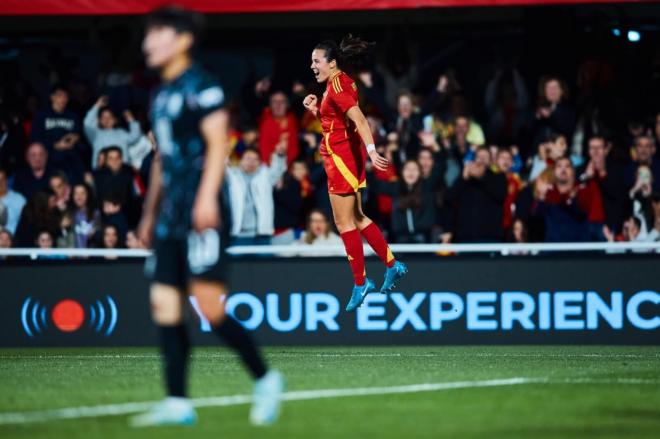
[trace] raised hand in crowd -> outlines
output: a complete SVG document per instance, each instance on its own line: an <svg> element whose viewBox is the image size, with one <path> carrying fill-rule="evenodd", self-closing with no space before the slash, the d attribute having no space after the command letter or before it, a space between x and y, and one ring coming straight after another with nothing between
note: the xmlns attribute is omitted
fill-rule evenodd
<svg viewBox="0 0 660 439"><path fill-rule="evenodd" d="M270 90L271 86L271 81L270 77L264 77L256 82L255 85L254 90L256 95L260 97L266 95L267 95Z"/></svg>

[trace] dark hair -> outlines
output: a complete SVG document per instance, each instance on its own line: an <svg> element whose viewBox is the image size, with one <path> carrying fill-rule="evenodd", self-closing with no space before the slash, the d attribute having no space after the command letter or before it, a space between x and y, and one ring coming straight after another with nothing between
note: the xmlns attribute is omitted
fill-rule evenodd
<svg viewBox="0 0 660 439"><path fill-rule="evenodd" d="M410 209L419 209L422 205L422 184L421 165L415 160L407 160L401 167L401 173L403 173L403 169L410 163L416 165L420 173L418 181L409 189L403 178L400 179L399 188L399 204L398 208L401 210Z"/></svg>
<svg viewBox="0 0 660 439"><path fill-rule="evenodd" d="M107 202L113 204L122 206L121 205L121 201L120 197L117 193L111 192L106 194L102 197L102 201L103 203Z"/></svg>
<svg viewBox="0 0 660 439"><path fill-rule="evenodd" d="M261 160L261 156L260 153L258 149L254 147L247 147L243 152L242 156L243 156L247 153L252 153L256 154Z"/></svg>
<svg viewBox="0 0 660 439"><path fill-rule="evenodd" d="M121 233L119 229L115 224L107 223L102 226L101 230L100 239L100 248L110 248L105 246L105 234L106 230L111 228L114 229L117 236L117 240L116 244L114 248L122 248L121 237Z"/></svg>
<svg viewBox="0 0 660 439"><path fill-rule="evenodd" d="M87 195L87 201L84 207L86 221L90 221L94 218L95 205L95 201L93 192L90 186L85 182L75 184L73 188L72 193L70 204L70 209L73 211L78 208L75 206L74 195L76 187L82 187L85 191Z"/></svg>
<svg viewBox="0 0 660 439"><path fill-rule="evenodd" d="M360 63L364 61L365 58L375 43L362 40L358 37L353 37L350 33L341 40L338 46L333 40L326 40L316 45L315 49L325 50L325 56L328 62L335 60L340 68L358 67Z"/></svg>
<svg viewBox="0 0 660 439"><path fill-rule="evenodd" d="M58 82L51 85L50 91L50 95L54 94L59 91L64 91L62 92L68 93L68 91L66 87L65 87L63 83Z"/></svg>
<svg viewBox="0 0 660 439"><path fill-rule="evenodd" d="M311 232L311 219L312 215L316 213L322 215L327 225L329 225L329 220L325 212L322 209L316 208L311 210L307 216L306 227L305 234L303 240L306 244L312 244L314 240L314 237ZM332 230L329 226L325 235L327 238Z"/></svg>
<svg viewBox="0 0 660 439"><path fill-rule="evenodd" d="M55 178L59 178L63 183L68 185L69 183L69 179L66 174L62 171L56 171L55 173L50 176L49 181Z"/></svg>
<svg viewBox="0 0 660 439"><path fill-rule="evenodd" d="M118 146L108 146L110 147L103 148L103 149L101 152L106 154L106 157L109 152L113 152L114 151L119 152L123 159L123 153L122 149Z"/></svg>
<svg viewBox="0 0 660 439"><path fill-rule="evenodd" d="M631 216L631 218L636 225L639 230L641 231L642 226L642 222L640 218L636 216Z"/></svg>
<svg viewBox="0 0 660 439"><path fill-rule="evenodd" d="M498 146L496 155L499 156L499 154L504 153L508 153L513 159L513 155L514 155L510 147L499 147Z"/></svg>
<svg viewBox="0 0 660 439"><path fill-rule="evenodd" d="M511 243L516 242L515 238L514 229L516 223L519 222L523 225L522 236L523 242L528 242L529 237L528 234L528 229L527 225L523 219L519 217L515 217L512 222L511 226L508 230L506 234L506 241Z"/></svg>
<svg viewBox="0 0 660 439"><path fill-rule="evenodd" d="M545 88L547 84L552 81L558 82L562 91L562 101L565 101L569 96L568 86L564 80L559 77L555 75L545 75L540 78L538 84L538 95L540 103L540 106L546 106L547 104L545 93Z"/></svg>
<svg viewBox="0 0 660 439"><path fill-rule="evenodd" d="M194 41L194 46L198 43L203 32L204 26L204 19L202 15L196 12L188 10L176 5L168 5L159 8L151 12L145 19L145 32L152 28L167 27L173 28L178 33L188 33L192 34Z"/></svg>
<svg viewBox="0 0 660 439"><path fill-rule="evenodd" d="M52 245L55 246L55 234L51 231L47 229L39 229L39 230L36 235L35 240L35 244L39 245L38 244L39 237L43 234L47 234L50 238L52 242Z"/></svg>
<svg viewBox="0 0 660 439"><path fill-rule="evenodd" d="M571 160L568 156L564 155L564 156L558 158L555 162L554 166L556 167L559 162L562 161L568 161L570 167L574 169L574 166Z"/></svg>
<svg viewBox="0 0 660 439"><path fill-rule="evenodd" d="M597 134L589 137L587 143L592 142L590 141L595 140L597 139L602 141L605 148L607 148L608 139L603 135Z"/></svg>
<svg viewBox="0 0 660 439"><path fill-rule="evenodd" d="M114 112L110 106L102 106L98 111L98 118L100 119L104 112L109 111L115 118L116 116Z"/></svg>

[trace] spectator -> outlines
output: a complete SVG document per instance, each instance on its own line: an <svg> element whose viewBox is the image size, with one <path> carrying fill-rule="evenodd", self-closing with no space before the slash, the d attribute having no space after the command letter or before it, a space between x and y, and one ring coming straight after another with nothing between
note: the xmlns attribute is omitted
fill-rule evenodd
<svg viewBox="0 0 660 439"><path fill-rule="evenodd" d="M55 239L54 238L55 235L49 230L43 230L38 233L36 240L32 245L36 244L39 249L44 249L46 250L54 248ZM42 255L38 256L38 259L55 260L66 259L66 255L56 254L52 254L48 255Z"/></svg>
<svg viewBox="0 0 660 439"><path fill-rule="evenodd" d="M625 168L625 183L627 188L632 188L636 181L639 167L646 166L650 169L650 173L649 177L653 177L653 185L652 187L654 191L660 191L660 160L655 156L656 150L654 139L650 136L641 135L635 138L635 146L633 152L633 161Z"/></svg>
<svg viewBox="0 0 660 439"><path fill-rule="evenodd" d="M517 197L524 185L522 180L518 174L511 171L513 164L513 155L509 149L503 148L498 150L496 158L496 170L506 177L507 185L507 193L503 207L503 219L502 226L506 233L513 225L513 218L515 214L515 204Z"/></svg>
<svg viewBox="0 0 660 439"><path fill-rule="evenodd" d="M101 248L108 249L115 249L120 248L120 242L119 231L115 225L111 224L105 224L102 228Z"/></svg>
<svg viewBox="0 0 660 439"><path fill-rule="evenodd" d="M0 168L0 205L4 206L7 212L7 218L5 227L11 234L15 233L23 208L26 203L25 198L19 193L8 188L8 177L7 173L4 169Z"/></svg>
<svg viewBox="0 0 660 439"><path fill-rule="evenodd" d="M130 166L123 163L122 149L118 147L114 146L105 149L106 154L105 165L94 171L94 182L98 199L104 199L110 197L115 198L120 205L130 224L135 223L139 214L139 205L134 185L135 174Z"/></svg>
<svg viewBox="0 0 660 439"><path fill-rule="evenodd" d="M70 202L71 194L71 187L65 173L61 172L57 172L52 175L49 181L51 190L52 190L55 196L56 207L62 212L67 210Z"/></svg>
<svg viewBox="0 0 660 439"><path fill-rule="evenodd" d="M507 183L505 175L493 173L490 168L492 160L488 148L481 147L476 150L475 161L465 164L461 177L456 182L450 191L449 198L454 210L453 219L453 241L458 242L501 242L504 237L502 228L503 208L507 193Z"/></svg>
<svg viewBox="0 0 660 439"><path fill-rule="evenodd" d="M112 110L108 105L108 96L101 96L88 112L84 120L84 125L85 133L92 147L92 161L91 167L95 169L98 165L98 155L101 150L111 146L118 147L122 152L122 158L128 158L128 146L138 142L142 134L139 123L135 119L130 111L126 110L123 115L128 125L128 131L118 127L118 122L117 118Z"/></svg>
<svg viewBox="0 0 660 439"><path fill-rule="evenodd" d="M417 159L421 169L421 176L423 181L427 182L434 194L434 205L437 211L436 218L440 219L440 214L444 205L445 190L444 177L444 169L441 151L441 147L434 141L434 150L425 146L420 150Z"/></svg>
<svg viewBox="0 0 660 439"><path fill-rule="evenodd" d="M101 220L99 211L95 207L93 196L91 189L87 184L82 183L74 186L73 191L72 204L71 208L73 212L74 218L75 248L87 248L92 239L99 229Z"/></svg>
<svg viewBox="0 0 660 439"><path fill-rule="evenodd" d="M290 165L299 155L298 121L293 113L289 108L289 101L287 96L282 92L275 92L270 97L269 106L263 110L260 118L258 140L259 150L262 162L269 165L272 155L279 145L286 150L287 156L287 165Z"/></svg>
<svg viewBox="0 0 660 439"><path fill-rule="evenodd" d="M120 242L122 242L120 236L120 232L117 227L111 224L107 224L102 227L101 235L100 248L105 249L116 249L120 248ZM112 260L117 259L117 256L113 254L107 254L104 258L108 260Z"/></svg>
<svg viewBox="0 0 660 439"><path fill-rule="evenodd" d="M117 231L119 241L124 243L126 234L129 228L126 216L123 212L121 202L117 196L112 194L107 194L102 200L102 212L101 219L103 224L114 226Z"/></svg>
<svg viewBox="0 0 660 439"><path fill-rule="evenodd" d="M12 235L8 230L4 229L0 229L0 248L11 248L13 239Z"/></svg>
<svg viewBox="0 0 660 439"><path fill-rule="evenodd" d="M567 156L568 146L567 139L563 134L551 133L548 138L539 144L537 153L532 160L532 166L529 177L529 181L534 181L545 172L544 179L550 183L552 180L552 169L554 164L559 158ZM578 166L582 163L582 159L572 156L570 158L574 167Z"/></svg>
<svg viewBox="0 0 660 439"><path fill-rule="evenodd" d="M377 193L385 193L393 197L393 206L391 220L392 241L399 243L423 243L431 241L431 231L436 222L436 208L433 181L422 179L422 172L420 164L414 160L409 160L404 163L401 172L401 178L395 182L388 182L375 180L371 182L371 189Z"/></svg>
<svg viewBox="0 0 660 439"><path fill-rule="evenodd" d="M538 92L539 96L539 102L535 113L534 140L534 144L539 144L542 139L546 139L553 133L557 133L563 135L565 139L572 139L575 124L576 116L575 110L566 102L568 93L566 84L558 78L553 76L545 76L540 79Z"/></svg>
<svg viewBox="0 0 660 439"><path fill-rule="evenodd" d="M30 247L34 245L40 231L47 230L54 236L59 228L59 212L55 205L55 196L49 191L39 191L28 200L24 208L14 236L14 244L19 247Z"/></svg>
<svg viewBox="0 0 660 439"><path fill-rule="evenodd" d="M403 162L416 157L420 148L420 143L418 135L423 129L423 120L421 115L414 110L413 97L409 92L401 92L397 99L397 117L392 130L396 132L398 137L399 147L398 152L400 161Z"/></svg>
<svg viewBox="0 0 660 439"><path fill-rule="evenodd" d="M491 142L508 145L521 142L529 124L529 98L524 81L517 69L513 69L509 73L498 70L493 79L488 83L485 96L485 109L490 116L488 126L488 137Z"/></svg>
<svg viewBox="0 0 660 439"><path fill-rule="evenodd" d="M60 220L60 226L59 233L56 240L56 246L59 248L76 248L76 237L74 231L74 222L73 215L70 211L66 211L61 214Z"/></svg>
<svg viewBox="0 0 660 439"><path fill-rule="evenodd" d="M276 184L273 191L274 207L275 216L274 219L274 227L275 229L272 244L281 245L286 245L292 243L295 239L295 230L298 226L303 204L302 189L301 183L290 173L286 173Z"/></svg>
<svg viewBox="0 0 660 439"><path fill-rule="evenodd" d="M444 141L444 145L447 150L446 155L446 160L445 183L447 187L452 187L456 181L461 175L463 168L464 161L470 161L474 159L473 145L468 142L467 138L469 127L469 119L464 116L457 116L454 121L454 128L452 136Z"/></svg>
<svg viewBox="0 0 660 439"><path fill-rule="evenodd" d="M599 185L605 217L605 223L615 234L619 234L627 213L627 200L626 187L624 183L624 167L611 157L612 146L601 136L594 136L588 140L588 148L589 162L578 173L580 182L585 182L591 179L595 179Z"/></svg>
<svg viewBox="0 0 660 439"><path fill-rule="evenodd" d="M652 196L653 222L653 228L651 228L648 234L647 239L648 241L652 241L659 242L660 240L660 193L654 193Z"/></svg>
<svg viewBox="0 0 660 439"><path fill-rule="evenodd" d="M43 230L38 233L37 238L35 242L36 246L41 249L49 249L53 248L54 244L54 240L53 235L49 230Z"/></svg>
<svg viewBox="0 0 660 439"><path fill-rule="evenodd" d="M259 152L251 149L245 151L238 166L231 166L227 168L226 175L230 196L232 219L232 226L231 235L236 245L269 244L274 231L274 211L273 188L286 170L286 144L281 143L276 146L275 152L272 154L270 167L261 163Z"/></svg>
<svg viewBox="0 0 660 439"><path fill-rule="evenodd" d="M55 172L48 164L48 153L43 145L38 142L33 142L28 147L26 153L26 160L28 164L28 168L19 170L14 176L13 189L20 193L28 200L37 192L48 188L51 175Z"/></svg>
<svg viewBox="0 0 660 439"><path fill-rule="evenodd" d="M560 158L554 165L554 185L539 178L536 183L536 196L535 213L545 219L545 242L578 242L590 240L596 234L592 231L599 226L599 220L604 217L598 186L593 179L582 185L577 184L573 167L569 158ZM597 240L602 240L603 236L596 236ZM602 220L600 226L602 231Z"/></svg>
<svg viewBox="0 0 660 439"><path fill-rule="evenodd" d="M13 175L16 171L24 166L24 159L25 155L24 150L26 143L24 128L22 125L22 120L16 115L10 113L0 106L0 167L6 170L8 175Z"/></svg>
<svg viewBox="0 0 660 439"><path fill-rule="evenodd" d="M3 229L5 228L7 221L7 216L8 216L7 212L7 208L1 203L0 204L0 228Z"/></svg>
<svg viewBox="0 0 660 439"><path fill-rule="evenodd" d="M341 246L342 242L341 238L331 230L331 226L327 216L321 209L314 209L308 215L306 228L299 239L295 243L300 246L313 246L319 248L319 252L314 254L305 253L305 256L325 256L330 253L322 250L323 247L332 246Z"/></svg>
<svg viewBox="0 0 660 439"><path fill-rule="evenodd" d="M49 154L49 163L55 168L64 171L74 183L82 180L85 169L82 158L87 152L84 145L80 138L80 122L77 114L67 109L69 98L68 92L60 83L52 87L49 106L37 114L32 124L31 140L41 143L45 146Z"/></svg>
<svg viewBox="0 0 660 439"><path fill-rule="evenodd" d="M522 219L518 218L512 219L512 226L507 230L506 235L506 241L510 243L525 243L529 242L528 237L528 232L527 227Z"/></svg>

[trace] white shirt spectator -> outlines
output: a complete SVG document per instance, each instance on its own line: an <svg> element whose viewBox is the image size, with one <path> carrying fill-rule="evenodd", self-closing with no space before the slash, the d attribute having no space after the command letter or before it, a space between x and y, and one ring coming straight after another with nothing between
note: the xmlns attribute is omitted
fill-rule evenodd
<svg viewBox="0 0 660 439"><path fill-rule="evenodd" d="M7 217L5 227L14 236L24 205L26 204L26 200L23 195L8 188L7 179L7 175L4 171L0 170L0 202L5 208Z"/></svg>
<svg viewBox="0 0 660 439"><path fill-rule="evenodd" d="M112 146L118 146L122 151L122 157L129 158L128 146L133 144L139 141L142 135L139 123L133 119L129 112L125 115L128 122L129 130L127 131L121 128L102 128L99 123L99 112L103 105L102 97L88 112L84 120L84 131L92 147L92 168L95 169L98 163L98 154L105 148Z"/></svg>
<svg viewBox="0 0 660 439"><path fill-rule="evenodd" d="M244 228L244 222L248 216L254 219L252 215L246 215L246 205L250 199L256 216L255 233L260 236L272 236L274 232L274 211L273 188L286 170L286 154L273 154L270 167L260 163L258 152L250 150L245 152L240 165L227 168L226 175L230 197L232 221L231 236L236 237L241 236L241 232Z"/></svg>

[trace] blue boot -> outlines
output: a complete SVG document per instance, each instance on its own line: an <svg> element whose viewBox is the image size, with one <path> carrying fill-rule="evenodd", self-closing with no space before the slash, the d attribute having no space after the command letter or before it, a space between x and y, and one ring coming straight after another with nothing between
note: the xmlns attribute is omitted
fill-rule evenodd
<svg viewBox="0 0 660 439"><path fill-rule="evenodd" d="M395 282L404 277L408 273L408 269L406 265L401 262L396 261L392 267L387 268L384 276L384 280L383 284L380 289L380 293L386 294L392 291L396 287Z"/></svg>
<svg viewBox="0 0 660 439"><path fill-rule="evenodd" d="M358 308L363 302L367 295L368 294L375 291L375 285L373 281L369 279L365 279L365 284L361 286L355 285L353 289L351 298L346 308L346 312L351 312Z"/></svg>

